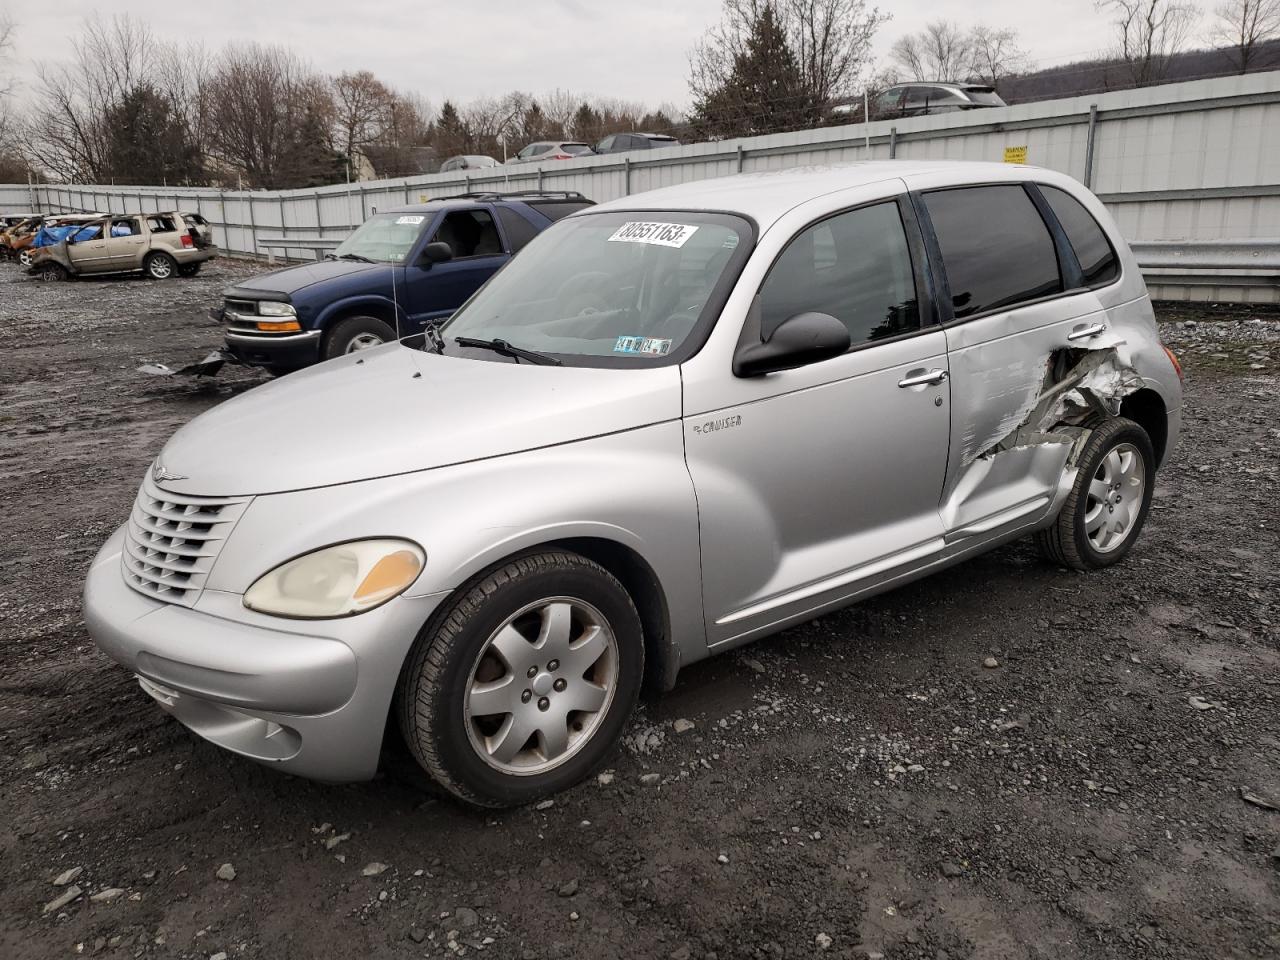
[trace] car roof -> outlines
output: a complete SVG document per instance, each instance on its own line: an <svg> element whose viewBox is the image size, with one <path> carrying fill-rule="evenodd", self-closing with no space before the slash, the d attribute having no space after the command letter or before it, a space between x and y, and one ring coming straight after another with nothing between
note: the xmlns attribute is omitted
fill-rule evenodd
<svg viewBox="0 0 1280 960"><path fill-rule="evenodd" d="M931 161L879 160L830 165L818 165L734 175L721 178L694 181L629 196L594 206L583 215L619 210L693 210L740 213L754 220L762 232L794 207L827 194L893 179L904 180L909 190L913 180L932 174L951 173L956 183L1007 182L1033 178L1032 174L1058 180L1058 176L1038 168L990 162L935 160Z"/></svg>
<svg viewBox="0 0 1280 960"><path fill-rule="evenodd" d="M971 90L994 91L993 87L989 84L977 82L929 81L903 81L885 89L897 89L922 86L939 87L962 91Z"/></svg>

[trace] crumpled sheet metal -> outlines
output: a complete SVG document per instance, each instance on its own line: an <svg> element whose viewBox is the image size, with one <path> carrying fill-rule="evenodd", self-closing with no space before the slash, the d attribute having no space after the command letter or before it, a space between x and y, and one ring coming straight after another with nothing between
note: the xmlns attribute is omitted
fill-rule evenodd
<svg viewBox="0 0 1280 960"><path fill-rule="evenodd" d="M218 373L225 362L226 358L221 351L215 350L210 353L200 360L176 369L160 363L147 363L138 367L136 371L155 376L212 376Z"/></svg>

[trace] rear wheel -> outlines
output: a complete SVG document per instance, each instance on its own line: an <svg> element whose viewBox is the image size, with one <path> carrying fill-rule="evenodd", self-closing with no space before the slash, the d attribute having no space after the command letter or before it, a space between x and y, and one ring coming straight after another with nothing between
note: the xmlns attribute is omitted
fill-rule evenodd
<svg viewBox="0 0 1280 960"><path fill-rule="evenodd" d="M1043 555L1057 563L1078 570L1098 569L1117 563L1128 553L1140 532L1150 507L1154 485L1156 461L1149 435L1138 423L1125 418L1114 418L1099 424L1087 441L1078 461L1079 469L1074 485L1053 525L1036 534L1036 542Z"/></svg>
<svg viewBox="0 0 1280 960"><path fill-rule="evenodd" d="M403 736L413 756L440 786L460 799L479 806L502 807L528 803L571 786L595 770L615 747L639 694L644 658L642 629L634 605L622 585L602 567L575 553L553 551L517 558L466 586L418 640L400 678L396 704Z"/></svg>
<svg viewBox="0 0 1280 960"><path fill-rule="evenodd" d="M336 357L376 347L395 339L395 331L382 320L369 316L356 316L341 320L334 326L325 343L322 359L332 359Z"/></svg>
<svg viewBox="0 0 1280 960"><path fill-rule="evenodd" d="M161 252L153 252L148 254L143 264L144 273L151 279L162 280L168 279L175 275L178 268L175 260L168 254Z"/></svg>
<svg viewBox="0 0 1280 960"><path fill-rule="evenodd" d="M32 256L29 249L23 249L18 255L18 259L21 265L25 267L31 265L32 261Z"/></svg>

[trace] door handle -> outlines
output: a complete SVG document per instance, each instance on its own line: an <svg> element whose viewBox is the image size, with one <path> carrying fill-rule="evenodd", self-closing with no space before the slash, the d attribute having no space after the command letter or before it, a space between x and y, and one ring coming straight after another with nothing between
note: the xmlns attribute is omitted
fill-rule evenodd
<svg viewBox="0 0 1280 960"><path fill-rule="evenodd" d="M949 377L948 370L935 368L930 370L913 371L897 383L900 388L904 388L941 383Z"/></svg>
<svg viewBox="0 0 1280 960"><path fill-rule="evenodd" d="M1068 341L1075 341L1100 335L1106 331L1107 327L1105 323L1099 322L1091 325L1077 328L1072 330L1067 336Z"/></svg>

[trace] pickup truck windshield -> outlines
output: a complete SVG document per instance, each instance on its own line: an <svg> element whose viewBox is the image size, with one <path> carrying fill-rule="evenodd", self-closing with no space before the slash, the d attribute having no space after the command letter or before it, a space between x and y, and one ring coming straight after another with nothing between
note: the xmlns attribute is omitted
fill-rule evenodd
<svg viewBox="0 0 1280 960"><path fill-rule="evenodd" d="M566 218L540 234L468 301L443 328L443 338L451 351L457 337L488 341L501 340L518 347L551 355L569 365L612 366L648 366L684 360L701 346L751 249L754 234L747 220L732 215L684 211L633 211L583 214Z"/></svg>
<svg viewBox="0 0 1280 960"><path fill-rule="evenodd" d="M377 214L363 224L334 251L334 257L350 256L354 259L362 259L390 263L400 263L405 260L430 216L422 214Z"/></svg>

